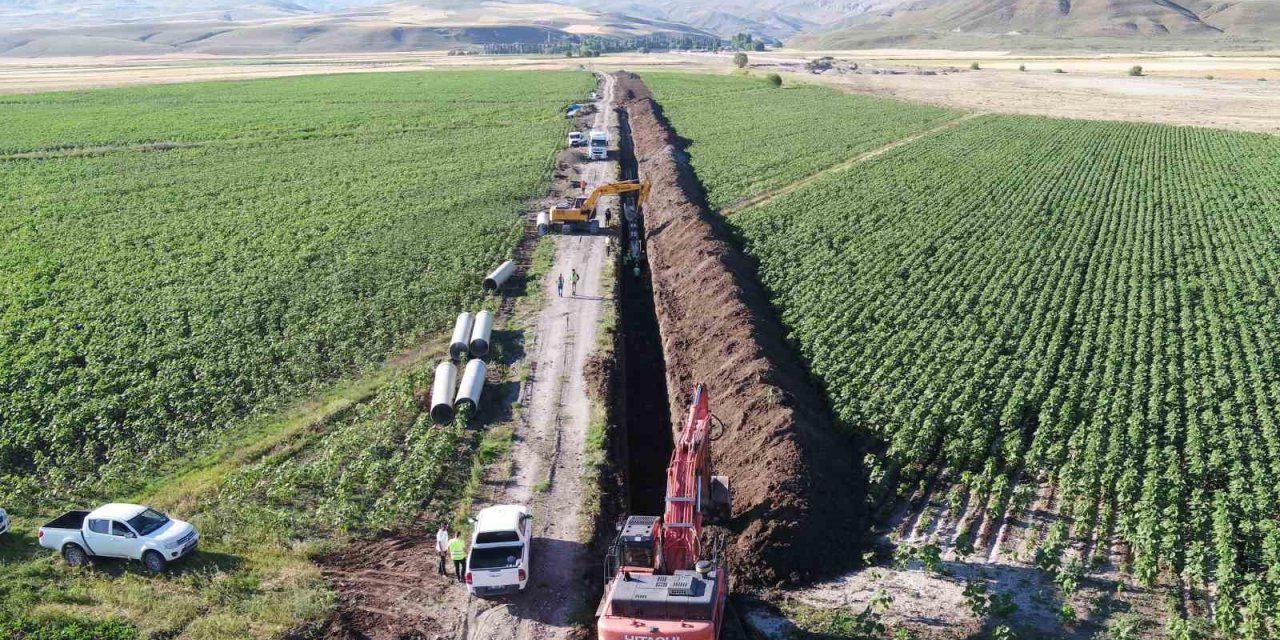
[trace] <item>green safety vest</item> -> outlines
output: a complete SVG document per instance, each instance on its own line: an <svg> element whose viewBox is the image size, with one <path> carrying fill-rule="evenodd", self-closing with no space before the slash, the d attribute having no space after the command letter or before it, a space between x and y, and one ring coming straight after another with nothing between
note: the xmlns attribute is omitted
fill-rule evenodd
<svg viewBox="0 0 1280 640"><path fill-rule="evenodd" d="M453 538L448 543L448 547L453 560L464 560L466 557L465 544L463 540L459 538Z"/></svg>

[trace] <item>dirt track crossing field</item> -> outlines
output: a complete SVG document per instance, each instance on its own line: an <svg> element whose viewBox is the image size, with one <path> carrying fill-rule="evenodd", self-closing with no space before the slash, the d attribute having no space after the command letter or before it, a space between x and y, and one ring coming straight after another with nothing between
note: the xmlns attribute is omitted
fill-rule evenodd
<svg viewBox="0 0 1280 640"><path fill-rule="evenodd" d="M541 241L555 243L555 261L542 281L528 283L529 293L541 308L533 311L524 330L524 361L509 364L529 371L520 391L510 454L510 475L487 478L488 495L479 495L473 510L494 504L528 504L534 513L534 537L527 590L516 596L497 600L473 599L452 575L438 576L434 548L435 521L423 521L417 530L397 532L349 549L322 562L324 572L339 594L338 615L328 626L327 637L334 639L435 639L478 640L566 638L573 631L583 608L594 608L582 577L598 565L598 559L586 554L588 530L581 515L584 493L583 464L586 436L593 411L583 367L596 348L601 315L609 301L601 293L613 290L603 282L607 255L608 235L556 234ZM609 130L616 149L617 119L612 107L614 78L605 76L591 129ZM583 162L578 171L588 188L616 178L616 161ZM564 275L564 296L557 295L556 278ZM581 276L575 293L571 284L572 269ZM616 198L608 197L601 204L613 207Z"/></svg>
<svg viewBox="0 0 1280 640"><path fill-rule="evenodd" d="M507 602L494 604L473 598L468 607L468 640L566 638L571 631L576 607L594 605L583 591L583 574L595 566L597 559L588 557L581 511L585 489L582 478L583 456L591 409L583 367L596 347L599 320L607 300L601 294L608 289L601 280L606 262L607 235L553 235L556 246L555 262L544 282L536 283L546 301L526 345L533 377L522 393L523 419L519 422L513 454L515 475L499 492L493 503L532 504L536 534L530 562L530 582L525 592ZM608 130L616 143L617 121L613 106L613 78L605 76L592 130ZM618 166L610 160L586 163L580 172L589 189L614 178ZM556 278L562 274L565 281L563 296L556 295ZM575 295L571 282L572 269L581 276Z"/></svg>

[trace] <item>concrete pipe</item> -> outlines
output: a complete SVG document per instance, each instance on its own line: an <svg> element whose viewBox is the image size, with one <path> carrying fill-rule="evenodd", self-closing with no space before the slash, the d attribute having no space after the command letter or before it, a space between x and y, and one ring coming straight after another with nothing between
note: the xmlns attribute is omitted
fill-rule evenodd
<svg viewBox="0 0 1280 640"><path fill-rule="evenodd" d="M469 343L469 348L471 355L477 358L483 358L487 356L490 350L490 344L493 321L492 315L487 311L481 311L476 315Z"/></svg>
<svg viewBox="0 0 1280 640"><path fill-rule="evenodd" d="M549 216L546 211L542 211L537 214L537 219L536 226L538 235L542 236L548 234L550 231L550 226Z"/></svg>
<svg viewBox="0 0 1280 640"><path fill-rule="evenodd" d="M484 280L483 285L483 289L494 291L501 287L511 276L515 270L515 265L513 261L509 260L501 265L487 276Z"/></svg>
<svg viewBox="0 0 1280 640"><path fill-rule="evenodd" d="M470 336L474 325L474 315L468 312L462 312L457 318L453 332L449 348L450 359L457 363L468 353Z"/></svg>
<svg viewBox="0 0 1280 640"><path fill-rule="evenodd" d="M468 404L474 409L478 407L484 385L487 372L487 366L483 360L473 359L467 363L453 406L455 410L461 410L464 404Z"/></svg>
<svg viewBox="0 0 1280 640"><path fill-rule="evenodd" d="M430 412L433 421L437 424L448 424L454 419L454 409L451 400L454 394L457 380L457 369L453 362L441 362L436 368L432 389L432 400Z"/></svg>

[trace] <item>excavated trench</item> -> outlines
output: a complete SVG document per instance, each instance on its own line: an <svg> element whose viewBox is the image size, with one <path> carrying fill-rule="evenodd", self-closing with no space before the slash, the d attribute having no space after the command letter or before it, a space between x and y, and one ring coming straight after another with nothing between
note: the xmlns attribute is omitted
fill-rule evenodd
<svg viewBox="0 0 1280 640"><path fill-rule="evenodd" d="M668 404L666 434L670 437L673 417L679 420L697 382L707 384L712 411L724 426L712 448L713 473L729 476L734 503L727 527L735 537L729 551L737 585L771 587L835 572L851 563L865 530L864 484L860 466L861 455L852 435L837 428L825 398L787 338L787 332L759 282L754 261L733 242L731 232L706 206L705 195L679 139L639 76L618 72L617 93L624 107L635 170L653 184L641 224L652 295L627 296L651 301L660 339L660 349L635 353L629 359L661 359ZM663 470L668 456L648 452L644 470L634 463L631 482L643 482L643 472ZM637 407L628 405L626 415L638 416Z"/></svg>
<svg viewBox="0 0 1280 640"><path fill-rule="evenodd" d="M666 365L654 302L651 275L643 249L645 242L642 220L622 216L619 237L622 259L619 270L620 394L621 457L620 466L625 472L623 506L627 514L660 515L665 505L665 471L673 446L672 418L666 384ZM623 180L637 178L637 166L631 139L628 119L624 111L619 113L620 145L619 158Z"/></svg>

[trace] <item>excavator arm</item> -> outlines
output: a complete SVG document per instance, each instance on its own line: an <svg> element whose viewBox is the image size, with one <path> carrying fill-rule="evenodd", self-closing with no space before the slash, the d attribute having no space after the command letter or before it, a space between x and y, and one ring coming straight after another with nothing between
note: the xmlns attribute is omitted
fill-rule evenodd
<svg viewBox="0 0 1280 640"><path fill-rule="evenodd" d="M607 195L616 195L630 192L639 191L637 205L642 205L647 198L651 184L647 180L642 182L630 180L603 184L594 189L581 208L588 211L594 210L600 197Z"/></svg>
<svg viewBox="0 0 1280 640"><path fill-rule="evenodd" d="M662 525L664 530L662 559L664 572L692 568L698 559L699 543L701 538L703 505L711 488L709 449L710 443L710 415L708 394L703 384L698 384L695 389L693 402L678 440L675 444L668 470L666 504Z"/></svg>
<svg viewBox="0 0 1280 640"><path fill-rule="evenodd" d="M715 540L703 545L703 509L713 502L713 484L719 482L727 488L727 479L710 476L711 417L707 389L703 384L696 385L693 401L672 453L667 472L666 504L663 516L629 516L619 530L614 546L613 561L606 564L608 586L597 612L597 640L718 640L723 628L730 584L728 567ZM635 554L643 557L628 562Z"/></svg>

